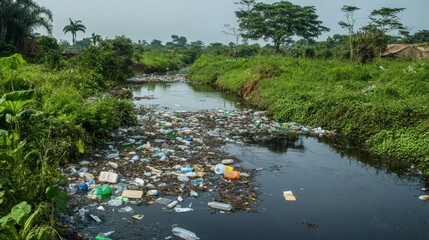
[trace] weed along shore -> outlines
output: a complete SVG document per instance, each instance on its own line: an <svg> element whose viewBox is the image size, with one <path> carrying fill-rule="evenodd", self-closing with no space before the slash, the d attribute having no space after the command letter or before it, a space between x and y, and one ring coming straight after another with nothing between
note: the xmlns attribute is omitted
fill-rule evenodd
<svg viewBox="0 0 429 240"><path fill-rule="evenodd" d="M218 88L236 93L258 108L265 109L278 121L297 122L329 129L335 129L341 136L360 147L389 161L400 161L417 166L425 173L429 173L429 141L428 122L429 112L427 108L429 84L428 80L429 62L391 61L379 60L373 63L364 65L336 60L298 59L275 56L258 56L246 58L230 58L222 56L205 55L197 60L190 68L188 76L192 82L200 82L212 84Z"/></svg>

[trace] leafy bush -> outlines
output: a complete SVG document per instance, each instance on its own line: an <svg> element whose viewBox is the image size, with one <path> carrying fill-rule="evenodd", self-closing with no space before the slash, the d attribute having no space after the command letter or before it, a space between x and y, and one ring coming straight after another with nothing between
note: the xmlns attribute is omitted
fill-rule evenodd
<svg viewBox="0 0 429 240"><path fill-rule="evenodd" d="M93 46L86 49L79 53L76 59L71 60L71 64L79 67L79 70L90 73L94 81L102 87L124 83L127 79L133 75L133 73L131 69L132 63L133 47L130 39L123 37L116 37L114 40L103 40L97 48Z"/></svg>
<svg viewBox="0 0 429 240"><path fill-rule="evenodd" d="M170 71L177 70L180 68L185 66L185 56L181 54L174 51L169 52L162 50L151 50L143 53L142 58L141 56L140 62L143 64L145 73L160 72Z"/></svg>

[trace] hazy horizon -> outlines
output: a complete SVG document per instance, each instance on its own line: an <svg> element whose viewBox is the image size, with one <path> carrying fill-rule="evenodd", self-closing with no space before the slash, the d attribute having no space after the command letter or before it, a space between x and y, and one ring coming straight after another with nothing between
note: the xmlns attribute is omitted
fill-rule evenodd
<svg viewBox="0 0 429 240"><path fill-rule="evenodd" d="M228 43L234 41L234 37L223 34L225 24L236 25L235 13L237 6L233 3L237 0L219 0L215 1L205 0L184 0L178 1L158 0L154 1L146 0L125 0L121 1L105 0L93 0L89 1L79 0L72 1L56 0L35 0L38 4L51 10L54 17L53 37L71 42L71 33L64 34L62 30L65 25L69 24L69 17L73 20L81 20L87 29L86 33L78 32L77 37L78 41L95 33L105 38L112 38L123 35L130 38L134 41L145 40L149 42L156 38L164 43L171 40L171 35L185 36L189 42L200 40L206 44L216 42ZM411 33L425 29L429 29L428 22L426 15L429 8L429 0L414 0L412 4L405 0L380 0L375 2L371 0L291 0L290 2L303 6L315 6L318 15L324 26L329 27L331 31L323 34L318 40L323 40L335 34L346 34L345 30L341 29L337 22L346 19L340 9L344 5L353 5L361 8L355 15L357 19L356 28L363 26L367 21L368 16L371 11L383 7L402 7L407 8L399 16L403 24L411 29ZM46 35L44 30L37 29L36 31ZM258 1L262 2L271 3L278 1Z"/></svg>

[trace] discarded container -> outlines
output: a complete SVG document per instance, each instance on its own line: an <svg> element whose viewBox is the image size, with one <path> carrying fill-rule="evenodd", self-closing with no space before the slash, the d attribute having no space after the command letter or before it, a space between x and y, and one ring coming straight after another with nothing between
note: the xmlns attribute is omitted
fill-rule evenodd
<svg viewBox="0 0 429 240"><path fill-rule="evenodd" d="M240 172L238 171L230 171L226 170L224 173L224 178L229 179L239 179L240 177Z"/></svg>
<svg viewBox="0 0 429 240"><path fill-rule="evenodd" d="M92 181L94 178L95 177L91 174L87 172L82 173L84 174L79 173L79 175L88 181Z"/></svg>
<svg viewBox="0 0 429 240"><path fill-rule="evenodd" d="M92 190L91 190L90 194L93 195L94 195L100 198L107 197L111 195L112 191L111 187L108 185L103 185L102 187L98 187Z"/></svg>
<svg viewBox="0 0 429 240"><path fill-rule="evenodd" d="M101 220L98 216L90 214L90 217L95 221L99 223L102 222Z"/></svg>
<svg viewBox="0 0 429 240"><path fill-rule="evenodd" d="M133 144L130 142L124 142L120 145L127 147L125 146L130 146Z"/></svg>
<svg viewBox="0 0 429 240"><path fill-rule="evenodd" d="M423 195L419 196L419 199L424 201L429 200L429 195Z"/></svg>
<svg viewBox="0 0 429 240"><path fill-rule="evenodd" d="M224 168L225 166L225 171L232 171L235 169L231 166L229 166L225 165Z"/></svg>
<svg viewBox="0 0 429 240"><path fill-rule="evenodd" d="M198 193L196 191L192 190L190 192L190 197L198 197Z"/></svg>
<svg viewBox="0 0 429 240"><path fill-rule="evenodd" d="M119 158L119 153L115 153L111 154L109 154L105 157L108 158Z"/></svg>
<svg viewBox="0 0 429 240"><path fill-rule="evenodd" d="M232 207L230 204L224 203L213 201L212 202L208 202L208 206L213 208L222 210L229 211L233 208Z"/></svg>
<svg viewBox="0 0 429 240"><path fill-rule="evenodd" d="M99 236L96 236L95 240L113 240L110 238L104 237L97 235Z"/></svg>
<svg viewBox="0 0 429 240"><path fill-rule="evenodd" d="M223 164L231 164L235 161L232 159L225 159L220 162Z"/></svg>
<svg viewBox="0 0 429 240"><path fill-rule="evenodd" d="M183 173L193 172L193 168L189 167L182 167L181 170L182 174Z"/></svg>
<svg viewBox="0 0 429 240"><path fill-rule="evenodd" d="M171 208L170 209L175 207L179 202L176 200L173 201L167 205L167 208Z"/></svg>
<svg viewBox="0 0 429 240"><path fill-rule="evenodd" d="M127 207L124 207L118 210L118 212L125 213L129 213L135 211L129 206L125 206Z"/></svg>
<svg viewBox="0 0 429 240"><path fill-rule="evenodd" d="M118 163L112 162L108 162L108 165L111 166L111 167L116 169L117 167L118 169Z"/></svg>
<svg viewBox="0 0 429 240"><path fill-rule="evenodd" d="M99 181L101 182L116 183L118 180L118 174L111 172L100 172Z"/></svg>
<svg viewBox="0 0 429 240"><path fill-rule="evenodd" d="M144 186L144 180L140 178L136 178L134 181L140 186Z"/></svg>
<svg viewBox="0 0 429 240"><path fill-rule="evenodd" d="M111 199L113 200L109 200L108 203L109 206L115 206L117 207L122 205L122 201L121 200Z"/></svg>
<svg viewBox="0 0 429 240"><path fill-rule="evenodd" d="M187 207L181 208L177 207L173 209L175 210L175 211L179 213L188 212L193 211L193 208Z"/></svg>
<svg viewBox="0 0 429 240"><path fill-rule="evenodd" d="M142 151L144 148L144 146L140 146L135 149L138 151Z"/></svg>
<svg viewBox="0 0 429 240"><path fill-rule="evenodd" d="M165 134L169 135L174 133L174 130L170 129L169 129L165 131Z"/></svg>
<svg viewBox="0 0 429 240"><path fill-rule="evenodd" d="M146 195L149 196L157 196L158 194L158 190L149 190Z"/></svg>
<svg viewBox="0 0 429 240"><path fill-rule="evenodd" d="M95 183L94 181L89 181L85 183L78 186L78 190L81 191L88 191L91 185Z"/></svg>
<svg viewBox="0 0 429 240"><path fill-rule="evenodd" d="M176 236L180 237L187 240L196 240L200 239L196 236L196 234L188 230L178 227L174 227L172 230L172 234Z"/></svg>
<svg viewBox="0 0 429 240"><path fill-rule="evenodd" d="M284 190L283 195L286 201L296 201L296 199L292 192L293 191L285 191Z"/></svg>
<svg viewBox="0 0 429 240"><path fill-rule="evenodd" d="M138 214L137 215L133 215L132 218L137 220L141 220L144 216L145 215Z"/></svg>
<svg viewBox="0 0 429 240"><path fill-rule="evenodd" d="M222 164L217 164L216 166L215 164L214 171L216 174L223 174L225 171L225 166Z"/></svg>
<svg viewBox="0 0 429 240"><path fill-rule="evenodd" d="M122 195L122 196L133 199L137 199L142 198L143 194L143 191L135 190L123 190Z"/></svg>

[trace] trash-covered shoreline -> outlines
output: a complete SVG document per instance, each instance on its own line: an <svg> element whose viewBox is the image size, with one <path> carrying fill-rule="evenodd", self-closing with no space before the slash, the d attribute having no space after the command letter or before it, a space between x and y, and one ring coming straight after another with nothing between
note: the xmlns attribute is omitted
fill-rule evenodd
<svg viewBox="0 0 429 240"><path fill-rule="evenodd" d="M207 207L220 213L231 214L235 212L258 212L259 187L254 178L260 169L247 169L242 167L239 160L222 151L222 146L227 143L242 144L269 139L275 137L288 138L300 133L317 135L336 134L319 128L310 128L289 123L278 123L270 119L264 111L245 109L226 110L222 109L197 111L197 112L148 109L135 109L138 114L138 125L120 129L112 133L109 141L88 153L77 162L62 170L62 174L69 180L64 186L70 195L69 212L61 217L61 222L67 230L65 235L75 239L95 239L82 231L89 222L102 224L104 218L100 216L104 208L115 207L124 212L130 211L130 218L137 220L144 215L131 214L133 206L147 206L153 204L165 204L165 210L180 214L193 211L192 206L181 203L185 199L195 199L208 192L213 193L213 198L207 202ZM101 194L106 189L106 195Z"/></svg>

